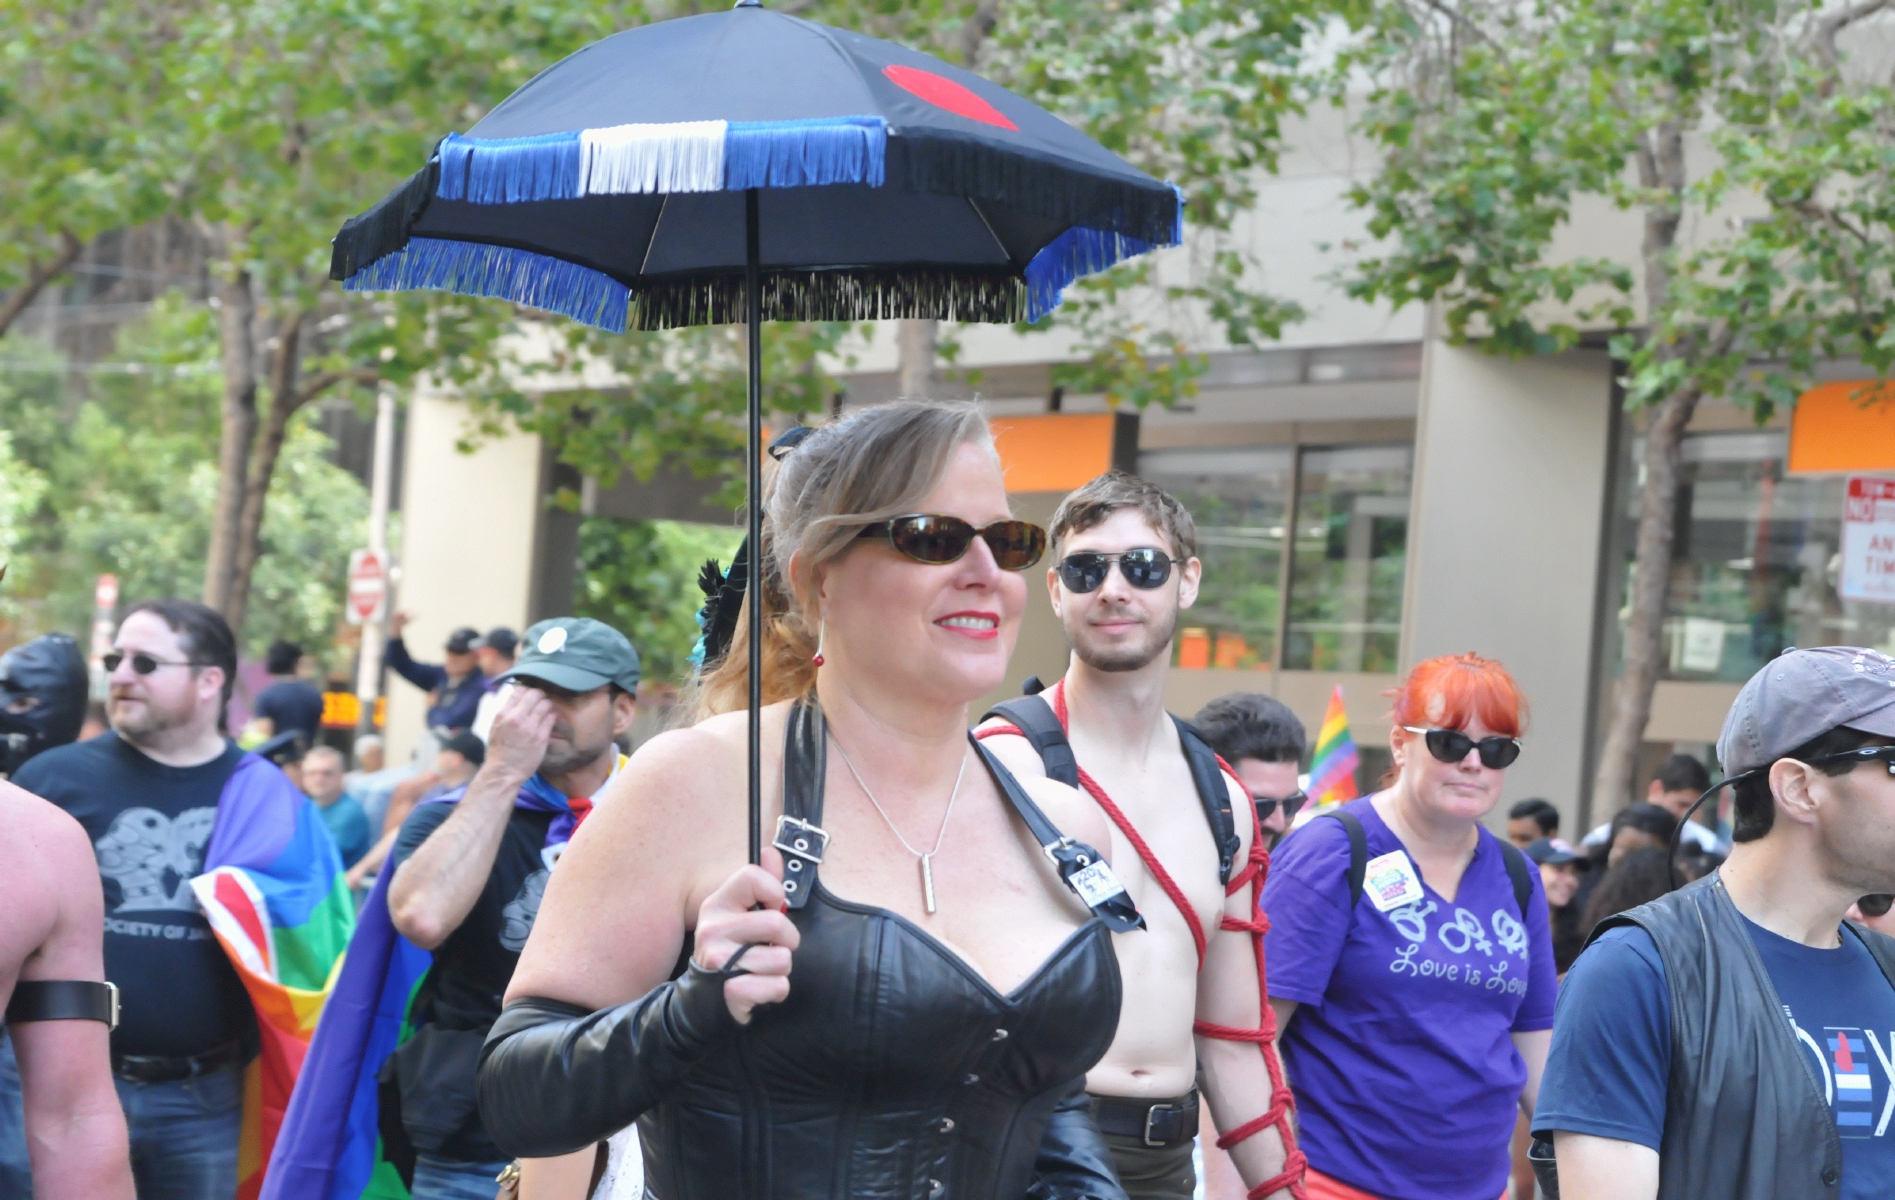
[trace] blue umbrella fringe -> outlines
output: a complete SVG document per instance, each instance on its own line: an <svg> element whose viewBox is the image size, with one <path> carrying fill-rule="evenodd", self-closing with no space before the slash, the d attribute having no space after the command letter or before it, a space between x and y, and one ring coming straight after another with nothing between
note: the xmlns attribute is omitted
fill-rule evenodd
<svg viewBox="0 0 1895 1200"><path fill-rule="evenodd" d="M861 184L880 187L884 182L887 139L886 123L880 118L858 116L779 122L731 122L727 128L725 139L725 189Z"/></svg>
<svg viewBox="0 0 1895 1200"><path fill-rule="evenodd" d="M1067 286L1081 277L1108 269L1120 262L1158 248L1154 244L1107 231L1083 227L1074 227L1061 234L1043 248L1028 264L1024 273L1028 298L1026 320L1037 321L1057 307Z"/></svg>
<svg viewBox="0 0 1895 1200"><path fill-rule="evenodd" d="M762 282L762 315L765 320L802 321L847 321L918 318L1009 324L1022 319L1027 309L1026 292L1018 275L967 275L944 272L815 271L764 275ZM629 322L632 328L650 330L737 322L745 316L742 277L712 277L640 286L632 292Z"/></svg>
<svg viewBox="0 0 1895 1200"><path fill-rule="evenodd" d="M434 289L469 295L499 298L560 315L616 333L626 331L629 288L602 272L548 256L504 246L421 237L415 237L401 250L373 262L346 280L344 289L354 291Z"/></svg>
<svg viewBox="0 0 1895 1200"><path fill-rule="evenodd" d="M395 188L373 207L346 221L332 243L331 280L346 281L364 268L400 250L408 244L409 232L424 212L436 189L439 163L431 159L428 165Z"/></svg>
<svg viewBox="0 0 1895 1200"><path fill-rule="evenodd" d="M509 139L474 139L451 133L439 146L440 174L438 194L443 198L482 204L499 204L537 200L578 198L581 169L581 145L578 133L560 133Z"/></svg>
<svg viewBox="0 0 1895 1200"><path fill-rule="evenodd" d="M889 174L896 186L934 194L962 195L1011 207L1065 224L1115 232L1156 247L1177 244L1182 236L1182 202L1180 192L1170 184L1090 173L1067 162L1031 157L1015 149L997 147L974 136L904 128L895 139Z"/></svg>

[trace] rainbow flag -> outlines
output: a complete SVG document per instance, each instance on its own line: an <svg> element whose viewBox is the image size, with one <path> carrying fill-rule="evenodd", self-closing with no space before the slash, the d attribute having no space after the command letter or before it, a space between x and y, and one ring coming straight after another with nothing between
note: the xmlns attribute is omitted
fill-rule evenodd
<svg viewBox="0 0 1895 1200"><path fill-rule="evenodd" d="M239 1200L254 1200L261 1192L264 1172L318 1020L337 977L354 926L354 910L337 849L315 805L274 765L251 753L242 760L220 794L215 825L205 856L205 872L189 881L216 937L233 963L255 1009L262 1053L247 1067L239 1158Z"/></svg>
<svg viewBox="0 0 1895 1200"><path fill-rule="evenodd" d="M1337 685L1332 693L1317 738L1307 791L1314 805L1336 805L1356 798L1359 794L1354 775L1361 759L1351 736L1341 686Z"/></svg>

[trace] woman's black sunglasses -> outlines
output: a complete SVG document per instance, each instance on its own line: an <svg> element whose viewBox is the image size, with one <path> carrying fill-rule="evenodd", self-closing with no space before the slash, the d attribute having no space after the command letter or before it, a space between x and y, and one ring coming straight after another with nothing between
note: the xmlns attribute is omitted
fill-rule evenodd
<svg viewBox="0 0 1895 1200"><path fill-rule="evenodd" d="M1079 552L1069 555L1059 563L1058 570L1062 581L1069 591L1079 594L1091 593L1102 586L1108 576L1112 563L1116 562L1126 582L1137 589L1151 590L1162 586L1169 578L1174 560L1161 550L1150 548L1138 548L1115 556L1097 552Z"/></svg>
<svg viewBox="0 0 1895 1200"><path fill-rule="evenodd" d="M1286 823L1293 822L1300 809L1307 803L1308 795L1301 789L1289 796L1281 799L1268 798L1252 794L1259 820L1268 820L1279 805L1283 808Z"/></svg>
<svg viewBox="0 0 1895 1200"><path fill-rule="evenodd" d="M1029 568L1043 557L1047 542L1046 530L1032 522L1013 520L1000 521L978 528L959 518L945 515L909 514L867 526L857 536L861 539L886 539L900 553L916 561L932 565L950 564L961 559L977 536L987 543L996 563L1002 570L1019 571Z"/></svg>
<svg viewBox="0 0 1895 1200"><path fill-rule="evenodd" d="M198 666L202 664L189 661L175 662L156 659L142 652L127 654L114 650L101 656L101 663L108 674L115 672L121 664L129 658L133 670L137 675L146 676L153 674L159 667L174 666Z"/></svg>
<svg viewBox="0 0 1895 1200"><path fill-rule="evenodd" d="M1407 731L1424 735L1425 744L1434 758L1445 763L1455 763L1464 759L1470 750L1478 749L1481 764L1490 769L1504 769L1517 760L1522 748L1520 739L1495 735L1477 741L1458 730L1403 726Z"/></svg>

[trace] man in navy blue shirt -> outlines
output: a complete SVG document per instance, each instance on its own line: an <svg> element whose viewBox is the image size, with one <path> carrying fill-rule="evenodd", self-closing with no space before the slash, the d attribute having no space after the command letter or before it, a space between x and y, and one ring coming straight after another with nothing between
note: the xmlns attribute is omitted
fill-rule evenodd
<svg viewBox="0 0 1895 1200"><path fill-rule="evenodd" d="M390 620L391 636L387 646L385 659L387 666L409 682L429 693L429 707L426 715L427 727L443 740L472 726L486 685L486 679L479 667L477 657L479 633L471 628L459 628L451 634L445 646L445 662L439 665L420 663L413 659L401 634L410 617L406 613L396 612Z"/></svg>
<svg viewBox="0 0 1895 1200"><path fill-rule="evenodd" d="M1861 895L1895 891L1895 661L1873 651L1831 647L1787 652L1746 684L1728 717L1717 751L1734 784L1734 843L1728 862L1712 877L1604 924L1565 980L1534 1125L1536 1135L1554 1139L1563 1200L1735 1200L1790 1195L1852 1200L1895 1197L1895 940L1844 922L1844 914Z"/></svg>

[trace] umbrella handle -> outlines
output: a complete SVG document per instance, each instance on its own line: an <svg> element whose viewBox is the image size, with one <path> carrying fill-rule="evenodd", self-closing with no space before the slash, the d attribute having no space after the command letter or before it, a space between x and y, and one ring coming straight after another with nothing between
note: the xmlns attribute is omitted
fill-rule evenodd
<svg viewBox="0 0 1895 1200"><path fill-rule="evenodd" d="M762 448L760 307L761 295L759 192L753 188L745 192L747 260L745 282L748 372L747 387L747 521L752 563L749 575L747 705L748 861L754 865L760 863L761 839L761 688L763 610L765 595L761 530L761 472Z"/></svg>

